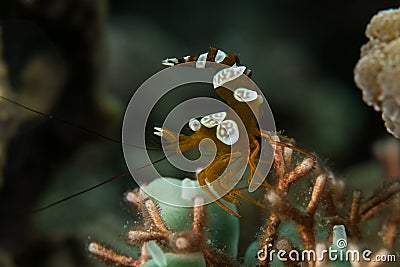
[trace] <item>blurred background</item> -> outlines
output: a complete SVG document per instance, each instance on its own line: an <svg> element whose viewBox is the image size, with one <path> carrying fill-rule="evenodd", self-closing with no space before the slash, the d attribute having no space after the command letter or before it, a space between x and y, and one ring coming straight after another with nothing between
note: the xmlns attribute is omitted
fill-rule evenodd
<svg viewBox="0 0 400 267"><path fill-rule="evenodd" d="M0 93L34 109L63 118L110 137L120 139L124 109L135 91L145 80L162 68L160 63L163 58L199 54L213 46L239 55L242 63L253 70L253 79L263 91L273 112L277 129L296 140L297 146L317 153L338 176L348 180L358 172L379 177L384 173L372 160L372 147L375 141L388 137L380 115L362 101L360 92L353 83L353 69L359 58L359 49L367 40L363 33L371 17L380 10L398 6L398 1L379 1L367 0L326 2L313 0L297 1L208 1L195 2L189 1L65 0L2 0L0 6ZM120 145L86 133L80 129L52 121L7 102L0 102L0 266L102 266L89 256L85 247L89 240L103 241L124 252L134 255L135 251L124 245L125 229L135 225L136 215L122 199L125 191L136 187L132 178L126 177L40 213L30 214L31 210L93 185L127 170ZM161 105L154 113L152 121L160 123L170 107ZM161 162L160 167L167 176L180 177L186 176ZM250 242L244 236L241 254ZM200 91L203 96L211 95L211 89ZM256 213L250 220L258 222ZM255 236L257 227L249 235Z"/></svg>

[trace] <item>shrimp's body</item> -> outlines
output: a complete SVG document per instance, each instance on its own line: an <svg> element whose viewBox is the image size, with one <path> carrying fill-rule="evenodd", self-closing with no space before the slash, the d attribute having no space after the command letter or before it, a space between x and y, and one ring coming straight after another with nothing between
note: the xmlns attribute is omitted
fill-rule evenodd
<svg viewBox="0 0 400 267"><path fill-rule="evenodd" d="M228 171L224 174L227 169L229 162L239 155L232 153L232 145L237 142L240 136L238 127L236 123L231 117L229 111L222 111L204 117L199 120L194 118L189 121L189 126L194 133L190 135L179 134L177 139L177 135L166 129L157 128L155 133L170 142L179 142L179 149L183 152L198 147L201 140L208 138L212 140L216 146L216 155L212 162L205 168L198 172L197 177L199 184L208 195L221 207L234 216L240 217L240 215L234 211L221 201L215 197L211 189L209 188L210 184L220 178L219 183L213 183L214 193L219 191L216 185L220 186L224 189L228 189L228 193L220 197L228 202L234 204L239 204L238 196L256 205L263 207L263 205L241 192L242 188L237 188L229 189L229 179L232 174ZM291 145L272 141L271 136L267 133L260 131L256 116L259 111L259 107L263 100L256 90L240 87L240 84L235 84L235 79L228 80L227 82L220 82L225 77L232 77L231 73L222 73L220 78L217 73L214 77L214 87L216 92L231 108L241 120L247 133L249 148L249 152L247 162L250 168L248 179L250 185L253 175L257 174L256 163L260 149L260 145L259 141L261 136L269 138L271 143L279 145L292 147ZM244 75L250 78L251 70L240 64L239 58L233 54L228 54L216 48L210 48L209 52L201 54L197 56L187 56L180 58L169 58L162 61L162 64L166 66L172 66L193 61L196 68L205 68L208 62L220 63L231 67L221 70L228 72L234 72L237 77ZM260 177L264 182L260 185L268 188L272 187L262 178L266 177ZM227 88L229 82L229 88L235 88L232 90Z"/></svg>

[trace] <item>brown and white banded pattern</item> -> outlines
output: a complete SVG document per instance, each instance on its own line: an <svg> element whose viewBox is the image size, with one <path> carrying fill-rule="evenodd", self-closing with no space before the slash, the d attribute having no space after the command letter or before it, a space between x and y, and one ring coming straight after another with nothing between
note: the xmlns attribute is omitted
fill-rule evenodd
<svg viewBox="0 0 400 267"><path fill-rule="evenodd" d="M195 66L197 68L206 68L207 62L212 62L219 63L234 67L238 67L241 66L240 61L238 57L232 53L228 54L221 50L216 48L212 47L209 51L195 56L188 56L177 58L169 58L162 60L162 64L166 66L172 66L184 63L196 61ZM251 70L244 66L242 66L245 70L242 72L246 75L250 77L251 73Z"/></svg>

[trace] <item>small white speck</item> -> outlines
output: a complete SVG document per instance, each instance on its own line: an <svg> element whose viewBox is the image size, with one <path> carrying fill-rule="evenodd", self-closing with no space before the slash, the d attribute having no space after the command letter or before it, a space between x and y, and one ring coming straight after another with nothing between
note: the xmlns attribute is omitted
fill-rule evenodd
<svg viewBox="0 0 400 267"><path fill-rule="evenodd" d="M194 206L200 206L204 205L204 198L201 196L196 196L194 200Z"/></svg>
<svg viewBox="0 0 400 267"><path fill-rule="evenodd" d="M98 250L98 245L95 243L90 243L88 246L88 248L89 252L94 253L96 253Z"/></svg>

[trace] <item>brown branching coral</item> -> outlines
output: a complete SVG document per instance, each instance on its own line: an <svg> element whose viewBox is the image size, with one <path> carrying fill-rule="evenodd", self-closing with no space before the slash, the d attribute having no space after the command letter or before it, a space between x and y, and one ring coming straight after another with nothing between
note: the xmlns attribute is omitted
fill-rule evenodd
<svg viewBox="0 0 400 267"><path fill-rule="evenodd" d="M364 237L361 229L365 223L387 209L392 209L392 216L381 226L382 246L386 246L386 255L393 247L393 241L398 232L399 217L398 212L398 197L400 190L400 180L393 179L369 198L364 200L360 190L353 190L350 205L343 205L343 197L344 185L343 181L335 179L332 173L321 168L311 159L306 157L290 170L289 163L294 161L283 156L283 148L277 147L274 156L275 178L278 179L276 188L268 190L265 195L271 210L258 246L265 251L278 250L279 240L286 237L280 234L282 222L294 222L301 239L302 249L317 251L326 248L329 244L318 241L316 237L318 233L317 224L324 225L326 230L336 225L343 225L347 232L349 240L354 244L362 241ZM304 206L291 201L290 197L293 193L292 185L297 182L304 182L308 180L312 182L310 197ZM381 151L382 156L388 154L392 155L396 154L392 147L387 145ZM271 257L261 257L258 263L261 266L270 266ZM321 262L308 259L308 266L327 266L327 262ZM389 157L383 157L387 162L383 164L390 170L395 169ZM288 236L286 240L293 248L296 244ZM288 266L298 266L298 261L284 263ZM323 210L318 211L318 206L323 206Z"/></svg>
<svg viewBox="0 0 400 267"><path fill-rule="evenodd" d="M318 258L309 258L291 259L284 263L285 266L298 266L305 263L309 266L337 266L328 258L320 258L321 252L335 245L340 238L345 238L349 249L356 248L361 251L366 244L375 251L374 255L392 255L396 249L395 239L399 230L398 199L400 192L400 181L396 178L389 178L385 186L367 198L363 196L362 190L345 188L345 181L336 179L332 173L321 166L319 162L305 154L299 158L300 152L286 147L276 146L274 154L274 169L270 174L275 186L266 190L265 199L269 207L266 223L263 228L257 246L260 250L255 254L248 254L258 258L257 266L274 266L269 256L264 258L262 253L267 253L271 250L297 251L299 253L306 251L314 251ZM155 200L148 198L140 189L124 195L126 199L143 214L143 225L127 232L127 244L141 249L141 253L135 257L123 255L105 245L95 242L89 244L89 251L95 256L105 262L125 266L146 266L157 258L155 251L162 255L175 255L186 257L200 256L203 262L201 266L234 266L243 263L226 255L224 250L215 249L212 238L207 232L212 228L208 226L207 213L203 198L198 195L195 199L190 229L176 231L161 214L163 210ZM380 238L381 242L372 246L365 231L365 226L375 219L373 231L381 233L375 240ZM381 155L398 153L390 146L381 145ZM167 262L165 257L161 266L178 266ZM298 195L301 190L306 192L309 187L309 195ZM290 227L291 234L284 233L284 227ZM393 169L388 160L383 166ZM362 266L376 266L363 261ZM279 142L279 136L272 136L274 141ZM343 191L350 193L350 198ZM378 216L385 212L386 216ZM383 161L389 157L382 157Z"/></svg>
<svg viewBox="0 0 400 267"><path fill-rule="evenodd" d="M302 211L293 205L286 199L289 189L292 184L308 174L311 170L314 164L314 160L310 158L306 158L298 164L290 172L288 169L292 162L292 154L287 148L283 149L277 146L274 151L274 158L275 174L278 180L278 184L275 190L271 190L266 193L266 199L271 207L271 212L262 237L260 243L260 248L269 248L273 246L277 239L278 228L282 220L292 220L296 222L303 241L304 247L308 249L313 249L315 245L313 226L313 218L326 182L326 176L322 175L318 176L314 186L312 194L306 210ZM269 266L269 258L260 262L261 266ZM279 141L278 136L275 136L275 141Z"/></svg>
<svg viewBox="0 0 400 267"><path fill-rule="evenodd" d="M400 68L400 9L393 9L380 12L372 18L366 30L366 35L370 41L361 48L361 57L354 70L354 79L357 85L362 91L363 95L363 99L368 105L372 106L378 111L382 111L382 117L385 122L386 129L397 138L400 138Z"/></svg>
<svg viewBox="0 0 400 267"><path fill-rule="evenodd" d="M141 200L141 208L144 218L144 229L137 229L128 231L127 237L127 241L130 245L142 247L140 258L135 259L128 256L122 255L105 245L95 242L89 244L88 249L90 253L104 262L116 264L120 266L141 266L150 259L146 246L151 242L155 242L166 250L178 255L190 255L193 253L201 253L209 266L235 266L234 262L220 251L212 247L206 240L206 209L203 196L197 196L194 200L192 229L190 231L174 232L166 225L160 214L159 208L152 198L147 198ZM137 206L137 197L141 198L145 195L138 191L127 193L128 200Z"/></svg>
<svg viewBox="0 0 400 267"><path fill-rule="evenodd" d="M386 176L389 183L392 183L392 187L396 187L398 184L395 179L400 176L400 144L392 139L387 139L377 143L375 146L375 152L376 156L381 163L384 167L386 171ZM393 198L392 205L392 209L391 214L389 219L382 227L382 232L384 233L382 236L383 242L387 247L392 248L394 244L395 239L398 237L400 221L400 195L398 192ZM392 180L395 180L394 184Z"/></svg>

